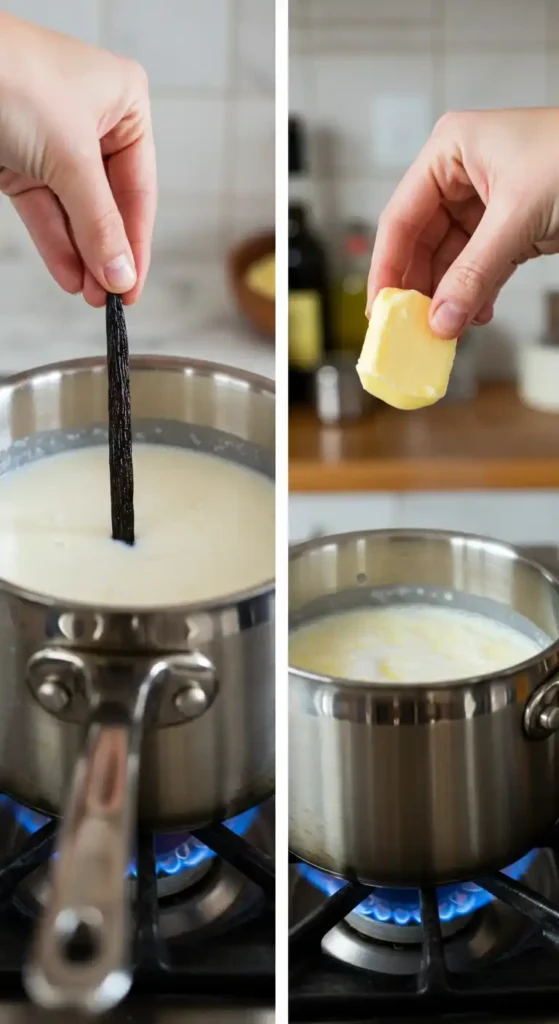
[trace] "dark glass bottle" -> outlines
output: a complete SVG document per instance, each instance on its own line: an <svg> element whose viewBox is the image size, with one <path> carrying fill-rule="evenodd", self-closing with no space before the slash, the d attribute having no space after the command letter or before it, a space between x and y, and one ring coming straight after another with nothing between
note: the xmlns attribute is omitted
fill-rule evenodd
<svg viewBox="0 0 559 1024"><path fill-rule="evenodd" d="M289 207L289 268L288 272L289 302L289 400L291 404L311 401L315 372L332 346L328 272L325 251L320 239L309 223L308 207L304 200L306 188L306 167L302 124L294 119L289 120L289 163L291 196Z"/></svg>

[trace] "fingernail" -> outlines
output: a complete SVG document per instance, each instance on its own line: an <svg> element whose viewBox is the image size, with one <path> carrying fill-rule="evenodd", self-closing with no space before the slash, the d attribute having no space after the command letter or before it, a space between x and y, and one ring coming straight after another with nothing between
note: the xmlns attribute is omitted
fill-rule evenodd
<svg viewBox="0 0 559 1024"><path fill-rule="evenodd" d="M435 333L448 338L456 338L462 331L466 325L467 321L467 314L461 309L452 303L444 300L430 319L431 326Z"/></svg>
<svg viewBox="0 0 559 1024"><path fill-rule="evenodd" d="M129 257L125 254L121 254L110 261L105 265L104 274L107 281L111 286L122 290L127 290L132 288L136 282L136 272Z"/></svg>

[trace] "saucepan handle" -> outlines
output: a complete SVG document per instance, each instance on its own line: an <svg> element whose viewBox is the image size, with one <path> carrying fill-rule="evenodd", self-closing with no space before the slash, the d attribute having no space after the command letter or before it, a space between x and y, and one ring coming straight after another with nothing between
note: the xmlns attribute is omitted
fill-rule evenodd
<svg viewBox="0 0 559 1024"><path fill-rule="evenodd" d="M537 688L529 697L525 706L523 720L525 734L531 739L545 739L559 732L559 676L555 675Z"/></svg>
<svg viewBox="0 0 559 1024"><path fill-rule="evenodd" d="M84 746L75 766L70 794L50 872L49 895L25 972L25 982L29 995L39 1005L50 1008L72 1008L97 1014L111 1008L123 999L132 984L130 902L126 888L126 874L133 855L141 746L144 721L153 694L169 671L166 660L156 661L140 673L129 666L120 671L117 664L106 670L89 662L86 656L48 650L35 656L33 668L48 661L55 673L43 677L53 685L57 662L63 661L85 687L90 711Z"/></svg>

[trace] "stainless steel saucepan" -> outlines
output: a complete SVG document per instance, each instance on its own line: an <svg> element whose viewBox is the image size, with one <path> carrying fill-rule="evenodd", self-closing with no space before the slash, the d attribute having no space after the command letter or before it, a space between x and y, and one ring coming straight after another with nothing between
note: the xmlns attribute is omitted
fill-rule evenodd
<svg viewBox="0 0 559 1024"><path fill-rule="evenodd" d="M378 885L427 885L474 878L487 869L505 867L540 842L559 815L559 581L506 544L463 534L403 530L344 534L313 540L291 549L288 599L293 626L317 615L366 604L411 601L459 607L495 617L532 635L542 646L541 654L498 675L432 684L361 683L320 676L290 667L289 700L290 845L295 853L313 865L340 876Z"/></svg>
<svg viewBox="0 0 559 1024"><path fill-rule="evenodd" d="M28 991L42 1005L102 1010L118 1002L130 987L129 924L123 880L132 855L137 814L151 830L188 829L235 815L271 795L274 783L274 583L270 579L254 590L193 606L116 611L92 606L62 604L46 595L27 593L0 580L0 790L49 815L58 814L69 798L50 878L50 896L26 973ZM274 477L274 389L268 381L222 366L188 360L145 357L131 361L132 404L135 440L183 446L217 454ZM106 442L107 388L105 360L95 359L49 366L12 378L0 386L0 473L55 452Z"/></svg>

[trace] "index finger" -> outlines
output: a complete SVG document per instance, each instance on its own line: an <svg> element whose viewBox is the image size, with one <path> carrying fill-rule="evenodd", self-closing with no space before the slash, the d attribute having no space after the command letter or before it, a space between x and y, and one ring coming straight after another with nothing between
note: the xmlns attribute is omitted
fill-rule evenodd
<svg viewBox="0 0 559 1024"><path fill-rule="evenodd" d="M368 279L367 316L378 292L385 287L402 287L404 275L411 259L415 244L441 205L441 194L425 149L406 173L383 212L379 221Z"/></svg>
<svg viewBox="0 0 559 1024"><path fill-rule="evenodd" d="M133 289L121 297L126 305L134 304L141 293L149 267L157 201L157 184L155 150L151 126L149 119L143 133L137 140L123 150L112 155L108 162L108 175L114 197L122 217L127 237L133 253L137 275L137 280Z"/></svg>

